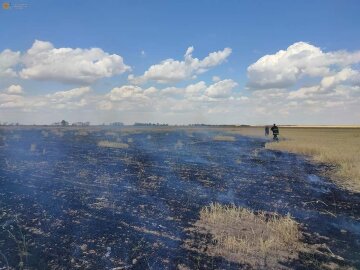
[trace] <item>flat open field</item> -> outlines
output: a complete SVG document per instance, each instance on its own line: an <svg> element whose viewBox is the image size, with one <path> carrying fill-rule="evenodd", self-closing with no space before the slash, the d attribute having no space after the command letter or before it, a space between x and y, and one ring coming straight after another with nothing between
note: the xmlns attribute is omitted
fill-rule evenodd
<svg viewBox="0 0 360 270"><path fill-rule="evenodd" d="M333 166L322 163L313 163L303 156L264 148L269 139L261 137L246 137L243 130L224 128L130 128L104 129L100 127L78 128L13 127L0 129L0 269L260 269L360 269L360 195L341 188L323 174ZM246 129L247 135L263 133L260 129Z"/></svg>
<svg viewBox="0 0 360 270"><path fill-rule="evenodd" d="M328 163L336 166L333 171L329 172L332 179L340 185L353 191L360 192L360 128L350 127L345 128L337 127L339 128L311 127L292 127L290 128L281 128L281 134L282 140L278 143L271 143L266 146L268 149L283 150L312 157L315 161Z"/></svg>

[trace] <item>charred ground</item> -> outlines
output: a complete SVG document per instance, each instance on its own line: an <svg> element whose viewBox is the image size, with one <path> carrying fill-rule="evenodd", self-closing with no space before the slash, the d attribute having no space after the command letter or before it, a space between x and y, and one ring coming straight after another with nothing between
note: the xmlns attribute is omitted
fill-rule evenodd
<svg viewBox="0 0 360 270"><path fill-rule="evenodd" d="M222 130L190 129L144 129L139 130L63 129L18 128L0 130L0 212L0 266L9 268L48 269L90 268L97 269L172 269L176 268L207 269L250 267L207 255L204 251L212 236L188 229L198 220L200 209L212 202L242 206L256 211L261 210L285 214L289 213L301 224L307 243L323 244L322 253L310 254L302 253L298 260L289 261L287 267L303 268L319 266L324 260L342 266L360 267L360 225L360 196L341 189L322 176L322 171L330 169L325 165L314 165L300 156L264 149L265 139L232 135L235 140L214 140L215 136L227 135ZM101 147L100 141L118 142L110 145L129 145L126 147ZM190 248L184 245L191 238L195 246Z"/></svg>

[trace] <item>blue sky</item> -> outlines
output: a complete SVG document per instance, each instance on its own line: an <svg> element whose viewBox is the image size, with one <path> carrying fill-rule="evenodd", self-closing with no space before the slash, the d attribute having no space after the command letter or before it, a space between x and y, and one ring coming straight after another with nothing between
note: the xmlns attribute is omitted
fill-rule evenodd
<svg viewBox="0 0 360 270"><path fill-rule="evenodd" d="M172 123L188 123L193 119L210 123L219 123L225 118L230 123L246 122L256 124L272 122L277 116L282 123L341 123L352 124L359 120L348 116L360 116L359 111L350 114L356 106L347 100L358 99L358 79L359 61L331 60L343 50L349 54L343 57L356 58L360 42L360 5L358 1L231 1L210 0L188 1L123 0L119 1L10 1L10 10L1 10L0 52L7 50L20 53L21 59L12 68L16 74L0 77L0 90L3 94L0 109L6 121L27 122L29 114L43 122L54 121L64 115L71 121L81 120L90 115L96 122L121 120L125 122L161 120ZM41 76L26 78L20 74L25 65L22 59L35 40L51 43L54 48L90 49L98 48L108 55L116 54L122 57L123 63L132 70L114 72L109 76L98 78L91 82L72 82ZM274 55L299 41L314 47L302 47L296 51L311 51L317 54L313 49L317 48L323 52L321 63L310 64L324 66L323 62L332 62L327 67L331 69L320 73L312 72L294 73L297 80L290 83L276 82L269 85L250 87L248 67L267 55ZM230 48L232 53L204 71L195 71L185 78L167 81L160 84L152 79L147 79L139 86L128 79L128 75L141 76L152 66L170 58L180 61L184 60L184 54L191 45L194 49L192 53L193 58L203 59L211 53ZM234 84L228 96L213 96L208 99L189 100L181 96L181 90L192 84L203 81L207 87L224 80L232 80ZM70 104L58 106L32 106L34 99L46 103L41 97L82 87L89 87L82 106L75 107ZM261 110L270 110L269 101L284 108L294 101L284 94L306 87L315 87L320 86L314 100L314 91L304 91L312 94L311 102L304 102L304 98L286 112L278 111L265 114ZM179 96L170 98L157 94L155 107L150 108L154 101L146 100L144 105L137 90L143 91L154 86L160 93L164 88L177 87ZM343 80L325 95L319 84L326 77L334 76L343 70L350 79ZM118 94L124 90L123 86L139 87L132 91L140 100L131 99L131 107L123 96L111 99L107 95L115 88L120 88ZM334 93L345 84L347 88L347 97L352 99L334 99ZM10 98L8 88L13 85L21 87L22 97ZM260 81L268 75L258 65L252 77ZM313 114L299 116L298 112L318 102ZM165 104L177 107L177 102L187 108L177 111L166 111ZM338 100L343 105L318 111L329 100L334 105ZM276 67L270 71L267 66L265 71L279 74L285 69ZM326 118L328 111L335 112L333 122ZM283 64L301 69L297 63L289 63L287 58ZM21 10L14 8L18 3L24 3L28 6ZM99 109L100 102L109 102L106 110ZM52 112L53 117L44 117L44 111ZM269 102L259 103L259 95ZM278 93L278 99L273 101L274 91ZM216 112L208 112L216 107ZM17 106L11 106L16 100ZM201 91L209 91L203 87Z"/></svg>

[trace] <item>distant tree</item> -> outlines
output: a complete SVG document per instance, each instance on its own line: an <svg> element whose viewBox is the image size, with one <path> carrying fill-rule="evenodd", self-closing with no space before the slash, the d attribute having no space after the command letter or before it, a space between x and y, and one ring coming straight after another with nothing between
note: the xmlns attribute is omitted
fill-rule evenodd
<svg viewBox="0 0 360 270"><path fill-rule="evenodd" d="M61 126L68 126L69 124L67 121L63 120L61 122Z"/></svg>

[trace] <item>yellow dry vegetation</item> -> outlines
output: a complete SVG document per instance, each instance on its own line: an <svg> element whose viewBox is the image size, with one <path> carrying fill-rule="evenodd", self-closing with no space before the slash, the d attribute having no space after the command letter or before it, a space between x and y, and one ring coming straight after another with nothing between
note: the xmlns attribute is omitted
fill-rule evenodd
<svg viewBox="0 0 360 270"><path fill-rule="evenodd" d="M337 166L338 170L332 172L333 180L343 187L356 192L360 192L360 128L306 128L304 127L280 128L280 142L271 142L266 144L267 149L279 150L306 155L312 157L315 161L329 163Z"/></svg>
<svg viewBox="0 0 360 270"><path fill-rule="evenodd" d="M233 136L217 135L218 136L214 136L213 140L218 141L231 141L231 142L235 141L235 137Z"/></svg>
<svg viewBox="0 0 360 270"><path fill-rule="evenodd" d="M117 148L128 148L129 146L129 145L125 143L109 141L103 140L104 141L99 141L97 145L100 147Z"/></svg>
<svg viewBox="0 0 360 270"><path fill-rule="evenodd" d="M255 268L266 267L269 269L281 269L281 262L297 258L298 251L304 247L300 239L301 235L298 224L290 215L282 216L275 213L257 212L256 213L248 209L231 205L222 205L217 203L213 203L201 209L200 216L200 220L196 222L196 226L210 232L214 240L214 245L208 248L210 255L221 256L229 260L250 265Z"/></svg>
<svg viewBox="0 0 360 270"><path fill-rule="evenodd" d="M221 128L227 131L228 133L237 134L244 136L255 137L263 137L264 135L264 127L257 127L253 126L255 127L231 127Z"/></svg>

